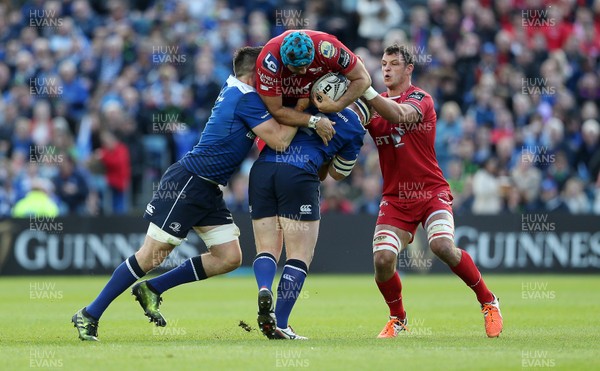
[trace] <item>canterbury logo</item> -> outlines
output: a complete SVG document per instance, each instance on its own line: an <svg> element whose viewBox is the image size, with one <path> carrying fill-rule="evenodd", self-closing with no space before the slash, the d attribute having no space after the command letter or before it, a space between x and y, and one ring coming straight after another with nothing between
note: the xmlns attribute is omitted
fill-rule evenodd
<svg viewBox="0 0 600 371"><path fill-rule="evenodd" d="M154 206L150 204L147 204L146 209L146 213L150 215L151 216L153 215L154 211Z"/></svg>
<svg viewBox="0 0 600 371"><path fill-rule="evenodd" d="M282 278L285 280L292 281L292 282L294 281L294 277L289 274L283 274Z"/></svg>
<svg viewBox="0 0 600 371"><path fill-rule="evenodd" d="M311 214L312 212L312 205L308 204L306 205L301 205L300 208L300 214Z"/></svg>

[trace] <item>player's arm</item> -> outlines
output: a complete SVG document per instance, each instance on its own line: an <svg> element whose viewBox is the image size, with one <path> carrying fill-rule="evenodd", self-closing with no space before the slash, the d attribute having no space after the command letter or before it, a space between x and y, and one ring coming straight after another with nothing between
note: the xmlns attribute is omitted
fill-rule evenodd
<svg viewBox="0 0 600 371"><path fill-rule="evenodd" d="M369 88L363 96L367 99L372 108L380 114L384 119L393 124L404 123L417 123L421 121L422 117L421 113L413 105L405 103L398 103L391 99L379 95L373 88Z"/></svg>
<svg viewBox="0 0 600 371"><path fill-rule="evenodd" d="M270 147L276 150L283 150L287 148L295 135L297 128L279 124L267 109L257 93L248 93L243 96L235 109L236 115L254 134L258 136Z"/></svg>
<svg viewBox="0 0 600 371"><path fill-rule="evenodd" d="M313 100L315 105L321 112L328 113L339 112L356 100L371 86L371 79L369 74L361 60L357 58L354 68L344 75L350 82L347 91L336 101L334 101L325 94L320 94L324 97L320 102L315 99Z"/></svg>
<svg viewBox="0 0 600 371"><path fill-rule="evenodd" d="M352 160L347 160L343 158L336 154L333 159L330 163L328 167L328 173L331 177L337 181L342 180L348 176L349 176L356 162L356 159Z"/></svg>
<svg viewBox="0 0 600 371"><path fill-rule="evenodd" d="M253 128L253 132L259 137L271 148L277 151L285 151L290 144L298 129L298 127L280 125L273 117Z"/></svg>
<svg viewBox="0 0 600 371"><path fill-rule="evenodd" d="M303 111L307 109L310 105L310 99L308 98L299 98L294 109L298 111Z"/></svg>
<svg viewBox="0 0 600 371"><path fill-rule="evenodd" d="M293 108L283 106L282 100L282 96L268 96L260 94L260 96L269 111L279 124L297 127L314 127L317 133L322 139L325 144L329 142L335 133L332 122L328 118L319 116L311 116L311 115L297 110Z"/></svg>
<svg viewBox="0 0 600 371"><path fill-rule="evenodd" d="M319 169L317 174L319 178L320 181L324 181L326 178L328 174L329 168L331 161L331 160L324 162Z"/></svg>
<svg viewBox="0 0 600 371"><path fill-rule="evenodd" d="M334 155L328 167L328 174L334 179L338 181L343 179L350 175L357 161L363 142L365 131L356 134L346 142L342 148Z"/></svg>

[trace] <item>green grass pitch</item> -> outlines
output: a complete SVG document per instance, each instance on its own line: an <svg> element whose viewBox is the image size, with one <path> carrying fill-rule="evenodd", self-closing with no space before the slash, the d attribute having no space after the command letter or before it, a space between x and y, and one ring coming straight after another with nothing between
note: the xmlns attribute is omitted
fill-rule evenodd
<svg viewBox="0 0 600 371"><path fill-rule="evenodd" d="M298 333L310 337L309 341L269 341L256 330L256 290L253 276L235 275L180 286L164 294L162 310L170 324L164 328L157 328L150 324L128 291L119 297L105 313L99 327L100 343L80 342L69 319L75 311L91 301L103 286L108 277L40 277L0 278L0 370L49 369L74 370L277 370L294 369L335 370L422 370L512 370L542 368L573 370L600 369L599 353L600 343L600 276L548 275L486 275L487 284L500 298L505 327L499 339L488 339L485 335L482 316L473 294L458 278L451 275L408 275L403 277L403 294L411 331L393 339L375 339L386 321L387 309L370 275L310 275L289 321ZM253 328L249 333L238 325L243 320Z"/></svg>

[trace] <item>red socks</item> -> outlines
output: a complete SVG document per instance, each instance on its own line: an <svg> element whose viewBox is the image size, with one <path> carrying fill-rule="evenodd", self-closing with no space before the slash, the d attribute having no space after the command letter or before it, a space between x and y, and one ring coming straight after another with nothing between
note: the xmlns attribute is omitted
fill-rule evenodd
<svg viewBox="0 0 600 371"><path fill-rule="evenodd" d="M487 287L478 269L469 254L465 250L461 250L462 253L460 263L454 267L450 267L453 272L458 276L475 292L478 301L482 304L492 302L494 299L492 293Z"/></svg>
<svg viewBox="0 0 600 371"><path fill-rule="evenodd" d="M390 316L394 316L402 320L406 317L406 314L403 307L401 293L402 288L400 278L398 272L395 272L393 276L388 280L384 282L375 281L386 302L390 309Z"/></svg>
<svg viewBox="0 0 600 371"><path fill-rule="evenodd" d="M461 250L462 255L459 264L450 269L458 276L475 292L478 301L482 304L492 302L494 299L493 295L486 285L478 269L474 263L470 255L465 251ZM375 281L390 310L390 316L394 316L404 320L406 316L403 306L401 293L402 287L400 278L398 272L395 272L393 276L388 280L384 282Z"/></svg>

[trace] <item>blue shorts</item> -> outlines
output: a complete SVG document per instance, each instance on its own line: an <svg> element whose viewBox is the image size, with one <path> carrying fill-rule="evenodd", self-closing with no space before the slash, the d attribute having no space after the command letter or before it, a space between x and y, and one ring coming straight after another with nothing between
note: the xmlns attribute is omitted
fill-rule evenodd
<svg viewBox="0 0 600 371"><path fill-rule="evenodd" d="M198 226L215 226L233 223L233 218L231 213L227 208L223 199L223 195L218 185L189 172L178 162L170 166L162 177L158 186L154 187L152 200L147 205L143 218L155 224L160 228L171 235L180 238L185 238L191 228Z"/></svg>
<svg viewBox="0 0 600 371"><path fill-rule="evenodd" d="M290 164L277 162L255 162L250 172L249 185L249 196L250 210L252 219L259 219L267 217L278 216L298 221L311 221L320 220L320 182L318 176Z"/></svg>

